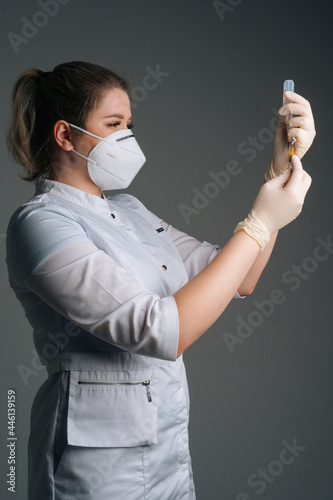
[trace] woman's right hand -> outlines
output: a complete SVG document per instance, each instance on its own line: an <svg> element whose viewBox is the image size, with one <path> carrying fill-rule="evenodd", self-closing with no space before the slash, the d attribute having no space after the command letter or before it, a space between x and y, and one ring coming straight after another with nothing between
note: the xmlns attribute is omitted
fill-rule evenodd
<svg viewBox="0 0 333 500"><path fill-rule="evenodd" d="M261 222L267 229L270 235L288 224L298 216L302 209L306 194L311 184L311 177L303 169L300 159L294 154L291 159L292 170L288 168L284 173L264 184L260 190L254 202L252 209Z"/></svg>
<svg viewBox="0 0 333 500"><path fill-rule="evenodd" d="M236 232L242 229L260 245L262 251L270 240L271 235L288 224L298 216L301 211L304 202L305 196L311 184L311 178L303 169L300 159L294 154L291 159L292 170L288 168L280 175L265 183L261 188L255 200L252 208L247 218L238 224L234 232Z"/></svg>

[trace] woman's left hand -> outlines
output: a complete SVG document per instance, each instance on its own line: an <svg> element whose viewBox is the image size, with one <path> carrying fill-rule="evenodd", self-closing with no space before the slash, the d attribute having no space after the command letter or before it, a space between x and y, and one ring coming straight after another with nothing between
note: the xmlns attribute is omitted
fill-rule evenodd
<svg viewBox="0 0 333 500"><path fill-rule="evenodd" d="M284 96L290 102L279 109L280 117L277 126L274 142L274 150L272 160L272 164L275 175L278 175L288 167L289 161L289 152L292 139L296 139L294 146L296 155L301 159L310 147L316 134L312 112L310 104L307 100L295 92L287 91ZM289 114L294 115L299 115L290 118L286 125L285 116Z"/></svg>

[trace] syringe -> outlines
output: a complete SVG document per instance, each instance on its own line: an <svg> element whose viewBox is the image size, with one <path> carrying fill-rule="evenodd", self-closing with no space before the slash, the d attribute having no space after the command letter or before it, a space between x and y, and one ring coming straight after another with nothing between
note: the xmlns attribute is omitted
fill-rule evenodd
<svg viewBox="0 0 333 500"><path fill-rule="evenodd" d="M283 105L287 105L290 101L285 98L284 93L286 91L294 91L295 86L294 85L294 81L292 80L286 80L284 81L283 90ZM290 161L292 155L295 154L295 149L294 145L297 139L293 138L291 144L289 152L289 159ZM287 124L292 115L289 114L285 116L286 125Z"/></svg>

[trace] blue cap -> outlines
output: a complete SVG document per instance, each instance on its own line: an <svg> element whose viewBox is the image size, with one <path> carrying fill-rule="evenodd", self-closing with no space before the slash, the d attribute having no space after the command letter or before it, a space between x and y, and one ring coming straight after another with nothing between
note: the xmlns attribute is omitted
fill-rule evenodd
<svg viewBox="0 0 333 500"><path fill-rule="evenodd" d="M283 92L288 91L294 91L294 81L292 80L285 80L284 83L283 88Z"/></svg>

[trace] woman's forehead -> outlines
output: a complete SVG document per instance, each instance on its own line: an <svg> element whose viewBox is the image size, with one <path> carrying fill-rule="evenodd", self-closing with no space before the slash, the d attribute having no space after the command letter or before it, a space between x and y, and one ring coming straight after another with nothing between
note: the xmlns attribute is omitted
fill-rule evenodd
<svg viewBox="0 0 333 500"><path fill-rule="evenodd" d="M103 117L114 114L124 114L130 112L130 102L129 98L127 94L124 90L117 88L107 90L98 107L96 110L96 116Z"/></svg>

